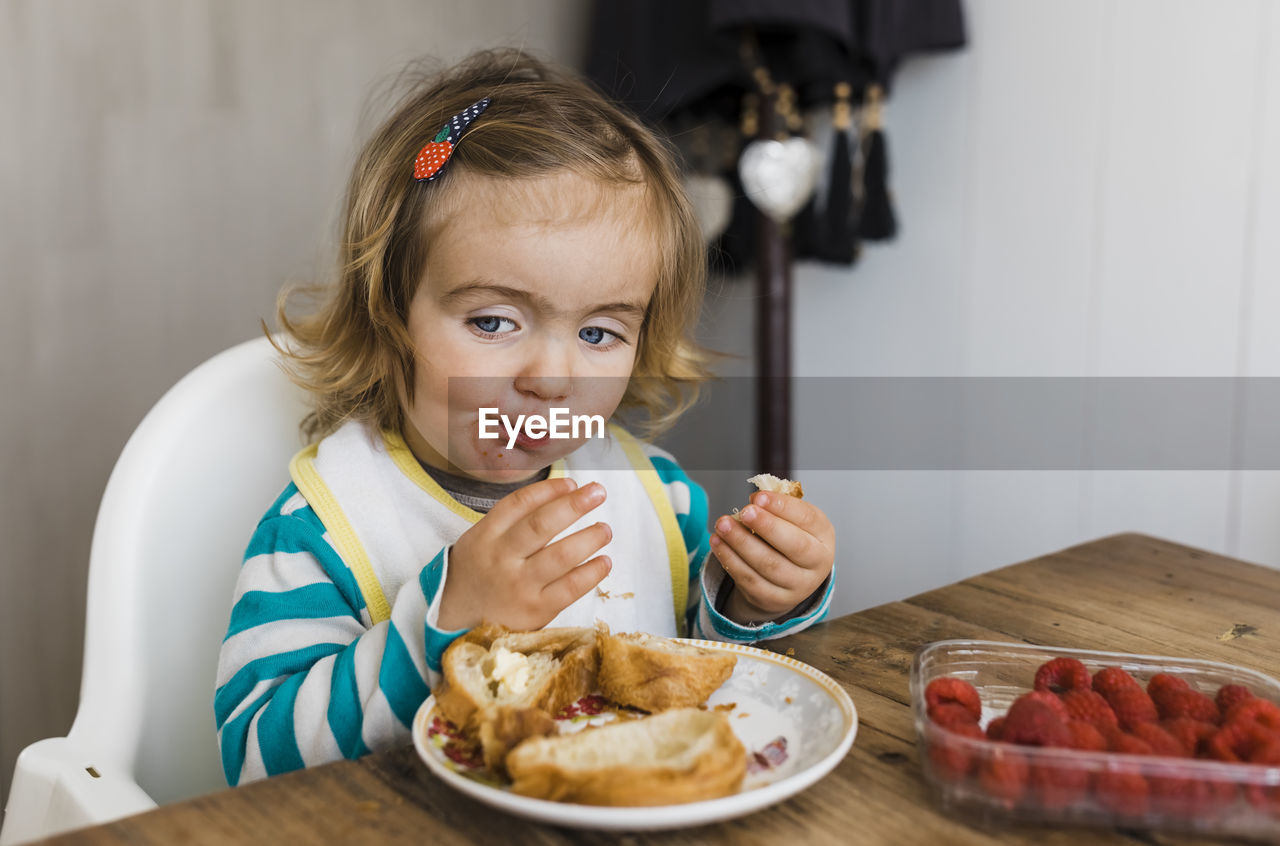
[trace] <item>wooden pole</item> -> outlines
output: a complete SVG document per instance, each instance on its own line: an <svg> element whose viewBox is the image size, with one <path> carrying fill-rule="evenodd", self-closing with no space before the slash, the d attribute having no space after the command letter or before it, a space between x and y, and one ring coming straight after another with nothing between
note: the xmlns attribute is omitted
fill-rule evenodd
<svg viewBox="0 0 1280 846"><path fill-rule="evenodd" d="M786 224L781 224L759 212L757 234L756 384L757 430L757 469L785 478L790 477L790 402L791 296L792 280L789 235ZM782 128L776 105L776 92L771 91L763 98L759 111L758 138L775 139Z"/></svg>

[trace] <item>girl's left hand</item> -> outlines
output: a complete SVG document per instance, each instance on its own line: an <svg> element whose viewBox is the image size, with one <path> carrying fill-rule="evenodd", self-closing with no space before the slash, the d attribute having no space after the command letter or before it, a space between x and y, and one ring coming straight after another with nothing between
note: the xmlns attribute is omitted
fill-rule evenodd
<svg viewBox="0 0 1280 846"><path fill-rule="evenodd" d="M726 608L727 616L739 622L756 623L774 619L790 611L812 594L831 573L835 556L835 535L833 526L821 509L806 501L777 492L757 492L751 496L751 504L738 513L741 523L725 515L718 518L710 547L736 586Z"/></svg>

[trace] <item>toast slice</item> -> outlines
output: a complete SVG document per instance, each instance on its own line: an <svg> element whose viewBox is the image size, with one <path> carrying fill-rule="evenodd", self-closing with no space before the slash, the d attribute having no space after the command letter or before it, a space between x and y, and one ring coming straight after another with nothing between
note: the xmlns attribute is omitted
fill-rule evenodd
<svg viewBox="0 0 1280 846"><path fill-rule="evenodd" d="M723 713L692 708L672 710L642 719L618 721L572 735L534 738L519 744L506 759L513 780L512 791L531 797L593 805L627 806L683 803L722 797L737 791L746 772L746 752Z"/></svg>
<svg viewBox="0 0 1280 846"><path fill-rule="evenodd" d="M452 643L442 656L443 683L436 693L437 704L444 717L467 733L479 739L486 765L500 773L508 751L527 737L551 734L555 731L554 714L595 690L600 657L593 628L565 628L526 632L510 632L499 626L483 625Z"/></svg>
<svg viewBox="0 0 1280 846"><path fill-rule="evenodd" d="M602 694L617 703L653 712L700 705L731 676L737 661L734 655L644 633L611 634L602 623L597 630L600 656L599 688Z"/></svg>

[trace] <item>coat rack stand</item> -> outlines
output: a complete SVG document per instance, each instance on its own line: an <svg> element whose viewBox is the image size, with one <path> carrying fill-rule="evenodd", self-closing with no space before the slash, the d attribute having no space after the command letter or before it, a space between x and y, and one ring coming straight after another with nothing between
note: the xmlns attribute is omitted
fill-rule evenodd
<svg viewBox="0 0 1280 846"><path fill-rule="evenodd" d="M790 477L791 408L790 374L792 269L788 225L776 221L762 213L758 213L757 246L756 349L756 449L758 470L786 478ZM770 93L763 99L759 112L758 137L764 139L776 138L781 126L774 100L775 94Z"/></svg>

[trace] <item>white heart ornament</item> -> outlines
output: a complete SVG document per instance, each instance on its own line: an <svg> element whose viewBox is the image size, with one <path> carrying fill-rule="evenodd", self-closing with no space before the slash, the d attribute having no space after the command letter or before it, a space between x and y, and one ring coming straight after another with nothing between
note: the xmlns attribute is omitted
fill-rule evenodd
<svg viewBox="0 0 1280 846"><path fill-rule="evenodd" d="M778 223L787 221L805 205L815 188L820 164L820 157L815 147L806 138L794 137L784 141L770 140L755 140L746 146L739 161L739 173L745 194L759 210Z"/></svg>
<svg viewBox="0 0 1280 846"><path fill-rule="evenodd" d="M695 173L687 175L684 180L685 188L700 226L704 242L708 244L713 243L727 228L731 218L733 199L732 189L723 177Z"/></svg>

